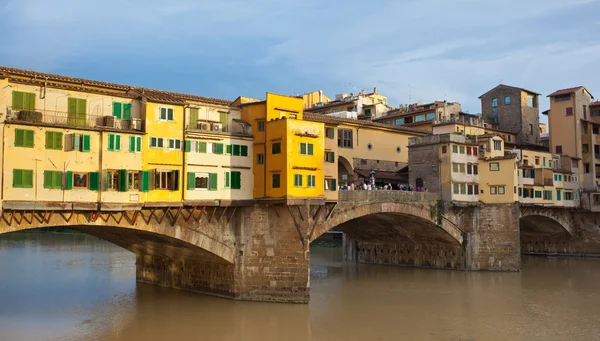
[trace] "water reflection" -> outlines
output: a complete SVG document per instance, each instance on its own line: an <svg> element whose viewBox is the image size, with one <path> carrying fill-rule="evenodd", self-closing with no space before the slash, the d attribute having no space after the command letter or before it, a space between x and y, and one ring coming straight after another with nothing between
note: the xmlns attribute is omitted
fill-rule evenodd
<svg viewBox="0 0 600 341"><path fill-rule="evenodd" d="M171 339L234 340L551 340L598 340L600 333L600 259L525 258L522 273L458 272L343 263L339 249L314 248L311 253L311 304L305 305L240 302L135 283L135 257L123 249L89 236L45 233L17 233L0 236L0 340L167 340Z"/></svg>

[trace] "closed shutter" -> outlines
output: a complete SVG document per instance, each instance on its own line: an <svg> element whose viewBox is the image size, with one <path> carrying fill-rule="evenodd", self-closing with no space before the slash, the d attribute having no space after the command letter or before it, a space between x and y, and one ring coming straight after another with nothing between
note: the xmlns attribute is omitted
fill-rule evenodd
<svg viewBox="0 0 600 341"><path fill-rule="evenodd" d="M116 136L115 134L115 149L116 151L120 151L121 143L121 137L118 133Z"/></svg>
<svg viewBox="0 0 600 341"><path fill-rule="evenodd" d="M119 119L123 118L122 117L122 104L118 102L113 102L113 116Z"/></svg>
<svg viewBox="0 0 600 341"><path fill-rule="evenodd" d="M246 157L248 156L248 146L244 145L242 145L241 148L241 156Z"/></svg>
<svg viewBox="0 0 600 341"><path fill-rule="evenodd" d="M226 148L226 153L228 154L232 154L232 145L227 145Z"/></svg>
<svg viewBox="0 0 600 341"><path fill-rule="evenodd" d="M137 144L136 145L136 152L141 152L141 146L142 138L140 137L136 137Z"/></svg>
<svg viewBox="0 0 600 341"><path fill-rule="evenodd" d="M23 188L33 188L33 170L23 170Z"/></svg>
<svg viewBox="0 0 600 341"><path fill-rule="evenodd" d="M225 188L230 188L231 184L230 186L230 172L225 172Z"/></svg>
<svg viewBox="0 0 600 341"><path fill-rule="evenodd" d="M83 135L83 146L82 151L85 152L90 152L90 139L91 139L90 135Z"/></svg>
<svg viewBox="0 0 600 341"><path fill-rule="evenodd" d="M235 156L239 156L240 154L240 145L233 145L233 155Z"/></svg>
<svg viewBox="0 0 600 341"><path fill-rule="evenodd" d="M15 146L20 147L24 147L25 145L25 131L20 129L15 129Z"/></svg>
<svg viewBox="0 0 600 341"><path fill-rule="evenodd" d="M63 175L63 173L59 171L56 171L52 172L52 188L55 189L62 189Z"/></svg>
<svg viewBox="0 0 600 341"><path fill-rule="evenodd" d="M23 170L15 169L13 169L13 187L16 188L22 188L23 186Z"/></svg>
<svg viewBox="0 0 600 341"><path fill-rule="evenodd" d="M223 144L217 143L219 144L214 144L215 148L215 154L222 155L223 153Z"/></svg>
<svg viewBox="0 0 600 341"><path fill-rule="evenodd" d="M217 190L217 174L215 173L210 173L209 176L209 189L215 191L213 190Z"/></svg>
<svg viewBox="0 0 600 341"><path fill-rule="evenodd" d="M197 129L198 121L198 109L196 109L192 108L191 110L190 108L190 119L189 128L192 129Z"/></svg>
<svg viewBox="0 0 600 341"><path fill-rule="evenodd" d="M135 152L135 136L130 136L129 139L129 152Z"/></svg>
<svg viewBox="0 0 600 341"><path fill-rule="evenodd" d="M53 149L62 150L63 148L63 133L55 132L54 133L54 142Z"/></svg>
<svg viewBox="0 0 600 341"><path fill-rule="evenodd" d="M207 151L207 143L205 142L198 142L198 152L201 153L206 153Z"/></svg>
<svg viewBox="0 0 600 341"><path fill-rule="evenodd" d="M186 140L185 143L185 152L190 152L191 150L191 142L190 140Z"/></svg>
<svg viewBox="0 0 600 341"><path fill-rule="evenodd" d="M228 120L229 114L227 113L220 113L220 122L222 126L222 131L224 132L228 132Z"/></svg>
<svg viewBox="0 0 600 341"><path fill-rule="evenodd" d="M312 144L307 144L308 148L308 150L307 154L310 155L314 155L314 145Z"/></svg>
<svg viewBox="0 0 600 341"><path fill-rule="evenodd" d="M130 103L126 104L123 104L123 115L122 119L131 119L131 116L132 104Z"/></svg>
<svg viewBox="0 0 600 341"><path fill-rule="evenodd" d="M109 137L108 150L110 151L114 151L115 149L115 135L113 134L109 134L108 137Z"/></svg>
<svg viewBox="0 0 600 341"><path fill-rule="evenodd" d="M335 163L335 152L331 152L330 154L331 158L331 162L330 160L331 163ZM477 174L476 172L475 174Z"/></svg>
<svg viewBox="0 0 600 341"><path fill-rule="evenodd" d="M27 109L33 111L35 110L35 106L36 94L34 93L25 93L24 96L24 105L25 109Z"/></svg>
<svg viewBox="0 0 600 341"><path fill-rule="evenodd" d="M90 172L89 175L89 189L94 191L98 191L100 187L100 174L97 172Z"/></svg>
<svg viewBox="0 0 600 341"><path fill-rule="evenodd" d="M190 190L194 190L195 188L195 173L192 172L188 172L187 175L187 189Z"/></svg>
<svg viewBox="0 0 600 341"><path fill-rule="evenodd" d="M300 146L300 154L305 155L307 153L306 149L306 145L305 143L301 143Z"/></svg>
<svg viewBox="0 0 600 341"><path fill-rule="evenodd" d="M71 171L67 171L66 174L66 190L71 190L73 187L73 172Z"/></svg>
<svg viewBox="0 0 600 341"><path fill-rule="evenodd" d="M141 192L148 192L150 187L150 175L149 171L145 170L141 171Z"/></svg>
<svg viewBox="0 0 600 341"><path fill-rule="evenodd" d="M45 134L45 148L48 149L52 149L53 143L54 142L53 137L53 133L48 131L46 131Z"/></svg>
<svg viewBox="0 0 600 341"><path fill-rule="evenodd" d="M44 182L43 187L46 189L52 189L53 187L53 173L55 172L45 170L43 175L44 177Z"/></svg>
<svg viewBox="0 0 600 341"><path fill-rule="evenodd" d="M330 190L335 191L337 190L337 181L336 179L332 179L331 181L332 187Z"/></svg>
<svg viewBox="0 0 600 341"><path fill-rule="evenodd" d="M24 94L23 92L13 91L12 94L12 106L14 110L19 110L24 109Z"/></svg>
<svg viewBox="0 0 600 341"><path fill-rule="evenodd" d="M119 170L119 191L124 192L128 191L128 171L124 169L120 169L122 170Z"/></svg>
<svg viewBox="0 0 600 341"><path fill-rule="evenodd" d="M231 175L231 180L232 184L231 188L234 189L240 189L241 187L241 173L239 172L232 172Z"/></svg>
<svg viewBox="0 0 600 341"><path fill-rule="evenodd" d="M24 133L24 146L27 147L34 147L34 131L32 130L25 130Z"/></svg>

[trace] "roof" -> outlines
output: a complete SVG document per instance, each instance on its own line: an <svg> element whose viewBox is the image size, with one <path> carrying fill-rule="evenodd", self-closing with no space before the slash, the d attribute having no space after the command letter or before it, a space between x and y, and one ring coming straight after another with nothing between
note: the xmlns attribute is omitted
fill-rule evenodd
<svg viewBox="0 0 600 341"><path fill-rule="evenodd" d="M542 95L538 93L524 88L511 86L503 84L499 84L499 85L490 90L478 97L480 99L487 94L492 91L496 90L497 88L504 87L516 89L529 93L537 95Z"/></svg>
<svg viewBox="0 0 600 341"><path fill-rule="evenodd" d="M576 86L578 87L567 88L558 90L548 95L547 97L551 97L556 96L569 94L573 93L582 89L589 93L591 97L594 98L592 94L583 86Z"/></svg>
<svg viewBox="0 0 600 341"><path fill-rule="evenodd" d="M319 111L319 109L338 106L347 105L355 105L354 101L358 98L346 97L349 100L343 99L345 100L337 100L328 102L323 104L319 106L314 106L310 108L304 109L306 111Z"/></svg>
<svg viewBox="0 0 600 341"><path fill-rule="evenodd" d="M167 91L127 85L93 80L64 76L55 74L45 73L29 70L25 70L0 66L0 76L8 77L11 75L26 77L30 77L37 81L54 81L70 83L123 91L131 91L145 96L152 100L171 103L183 103L186 101L196 101L204 103L229 106L231 101L227 100L207 97L190 94L186 94Z"/></svg>
<svg viewBox="0 0 600 341"><path fill-rule="evenodd" d="M514 154L510 154L508 155L500 156L496 157L484 158L485 161L490 161L505 160L517 158L515 157L518 155Z"/></svg>
<svg viewBox="0 0 600 341"><path fill-rule="evenodd" d="M331 116L320 114L315 114L306 112L303 114L304 120L316 122L335 124L351 124L369 127L384 128L398 131L421 134L428 135L432 132L425 130L396 126L368 121L349 119L339 118Z"/></svg>
<svg viewBox="0 0 600 341"><path fill-rule="evenodd" d="M596 101L591 103L590 104L589 106L591 107L600 106L600 101Z"/></svg>

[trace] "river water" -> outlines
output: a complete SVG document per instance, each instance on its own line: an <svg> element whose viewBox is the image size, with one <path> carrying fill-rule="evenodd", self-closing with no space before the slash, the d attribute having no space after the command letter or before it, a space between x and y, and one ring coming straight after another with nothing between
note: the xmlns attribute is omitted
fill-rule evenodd
<svg viewBox="0 0 600 341"><path fill-rule="evenodd" d="M306 305L241 302L135 283L135 255L112 244L85 235L37 232L0 235L0 341L23 340L259 340L345 340L600 340L600 259L558 258L524 258L523 271L518 273L463 272L355 264L342 262L340 249L315 247L311 251L311 303Z"/></svg>

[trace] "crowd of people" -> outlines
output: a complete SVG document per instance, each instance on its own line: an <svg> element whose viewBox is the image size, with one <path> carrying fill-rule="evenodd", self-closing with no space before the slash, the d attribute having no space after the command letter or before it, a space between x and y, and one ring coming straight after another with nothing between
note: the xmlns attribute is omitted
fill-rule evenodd
<svg viewBox="0 0 600 341"><path fill-rule="evenodd" d="M407 191L424 192L428 192L427 188L415 187L411 185L407 185L393 184L389 183L384 185L373 185L370 183L364 183L360 184L360 183L354 184L356 183L347 184L349 183L345 183L339 186L339 190L376 190L374 191L381 190L394 190Z"/></svg>

